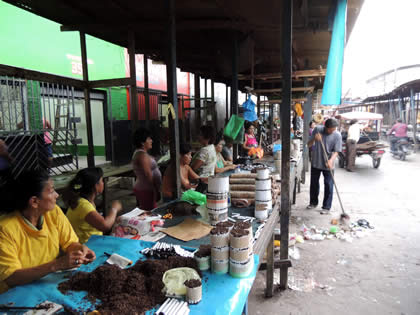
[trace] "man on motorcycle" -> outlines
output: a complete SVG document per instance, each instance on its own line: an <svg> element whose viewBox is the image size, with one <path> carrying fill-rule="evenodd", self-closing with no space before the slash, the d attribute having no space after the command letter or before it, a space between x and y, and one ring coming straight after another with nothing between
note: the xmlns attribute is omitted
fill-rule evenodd
<svg viewBox="0 0 420 315"><path fill-rule="evenodd" d="M407 138L407 124L403 123L401 118L400 117L388 132L387 135L392 135L394 132L394 136L391 139L391 151L397 151L397 149L396 145L398 141L402 139Z"/></svg>

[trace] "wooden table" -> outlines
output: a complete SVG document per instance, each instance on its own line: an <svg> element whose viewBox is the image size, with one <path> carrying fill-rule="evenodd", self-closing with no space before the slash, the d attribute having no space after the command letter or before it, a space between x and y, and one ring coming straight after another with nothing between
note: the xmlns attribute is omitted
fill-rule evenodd
<svg viewBox="0 0 420 315"><path fill-rule="evenodd" d="M115 166L109 163L105 164L99 165L96 166L102 168L104 175L103 174L104 186L104 190L102 194L103 201L101 206L105 209L108 204L108 185L107 185L109 177L134 177L133 168L131 164L128 164L120 166ZM62 191L67 187L69 183L74 177L78 171L78 170L56 176L52 176L54 183L55 190L59 192Z"/></svg>

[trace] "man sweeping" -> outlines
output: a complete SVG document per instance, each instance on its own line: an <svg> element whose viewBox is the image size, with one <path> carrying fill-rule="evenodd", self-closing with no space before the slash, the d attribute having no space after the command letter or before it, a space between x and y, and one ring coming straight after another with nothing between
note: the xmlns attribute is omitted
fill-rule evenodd
<svg viewBox="0 0 420 315"><path fill-rule="evenodd" d="M320 189L319 180L322 172L324 179L324 196L321 214L328 214L331 208L333 196L333 188L334 186L331 169L333 171L335 159L342 150L342 138L340 133L336 130L338 125L337 121L331 118L326 121L324 126L316 126L308 143L308 148L314 147L312 153L311 173L310 192L310 203L307 207L307 209L315 209L318 205L318 198ZM322 143L323 143L328 159L325 158Z"/></svg>

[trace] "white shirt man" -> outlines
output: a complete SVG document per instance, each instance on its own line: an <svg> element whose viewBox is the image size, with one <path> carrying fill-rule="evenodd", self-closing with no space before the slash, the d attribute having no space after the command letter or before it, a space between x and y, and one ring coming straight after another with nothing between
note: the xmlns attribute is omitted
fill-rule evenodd
<svg viewBox="0 0 420 315"><path fill-rule="evenodd" d="M360 126L358 123L354 123L349 127L348 132L347 140L352 140L356 142L356 143L359 141L360 137Z"/></svg>

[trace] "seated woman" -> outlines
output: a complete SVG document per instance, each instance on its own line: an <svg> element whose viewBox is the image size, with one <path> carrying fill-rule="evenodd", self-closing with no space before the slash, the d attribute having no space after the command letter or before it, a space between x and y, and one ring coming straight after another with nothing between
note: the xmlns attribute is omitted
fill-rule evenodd
<svg viewBox="0 0 420 315"><path fill-rule="evenodd" d="M136 182L133 190L139 207L144 210L151 210L156 208L156 203L160 198L161 174L156 161L152 156L148 154L148 151L152 149L153 140L151 139L152 134L148 129L140 128L134 133L133 143L136 149L133 154L132 159L133 170L136 175Z"/></svg>
<svg viewBox="0 0 420 315"><path fill-rule="evenodd" d="M67 216L74 230L79 238L80 243L86 243L92 235L101 235L105 232L110 231L115 221L117 215L122 209L121 203L117 200L112 202L111 208L105 218L97 212L95 202L96 197L103 192L104 186L102 169L97 167L80 170L70 182L64 195L64 200L70 207L67 212Z"/></svg>
<svg viewBox="0 0 420 315"><path fill-rule="evenodd" d="M62 270L78 267L82 264L87 264L93 261L96 257L94 252L84 245L80 244L77 237L64 213L55 203L58 195L54 189L53 181L42 171L25 171L14 181L8 184L7 193L9 198L6 203L1 205L3 214L0 218L0 294L15 286L26 284L39 279L50 273ZM59 255L61 250L63 254Z"/></svg>
<svg viewBox="0 0 420 315"><path fill-rule="evenodd" d="M256 138L254 134L255 130L255 128L253 124L249 122L245 125L246 131L245 136L245 140L243 144L243 148L246 150L248 155L253 157L262 158L264 154L264 153L263 149L259 146Z"/></svg>
<svg viewBox="0 0 420 315"><path fill-rule="evenodd" d="M232 162L226 161L225 160L222 155L222 151L225 144L225 143L222 137L221 137L217 139L216 138L215 147L217 158L217 160L215 169L215 173L222 173L226 171L232 170L236 168L236 165L232 164Z"/></svg>
<svg viewBox="0 0 420 315"><path fill-rule="evenodd" d="M192 168L200 177L204 177L206 178L214 175L217 160L215 148L213 144L214 140L213 128L210 126L202 126L200 129L199 141L203 146L194 156L192 162Z"/></svg>
<svg viewBox="0 0 420 315"><path fill-rule="evenodd" d="M207 178L200 178L192 169L189 165L192 159L191 154L191 147L187 144L181 144L180 149L180 173L182 190L187 190L196 187L198 182L202 181L207 183ZM162 187L163 201L167 202L176 198L176 185L175 166L173 162L171 162L165 171L163 178Z"/></svg>

